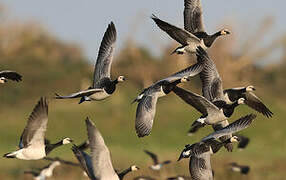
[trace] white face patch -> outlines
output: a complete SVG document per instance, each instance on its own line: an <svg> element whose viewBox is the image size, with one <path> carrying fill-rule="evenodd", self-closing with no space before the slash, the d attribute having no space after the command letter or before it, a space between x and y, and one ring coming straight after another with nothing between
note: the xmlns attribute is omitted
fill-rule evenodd
<svg viewBox="0 0 286 180"><path fill-rule="evenodd" d="M2 77L0 79L0 83L5 83L6 82L6 78Z"/></svg>
<svg viewBox="0 0 286 180"><path fill-rule="evenodd" d="M189 156L190 154L190 150L186 151L184 151L183 154L183 156Z"/></svg>
<svg viewBox="0 0 286 180"><path fill-rule="evenodd" d="M205 119L207 118L200 118L195 121L197 121L203 124L205 123Z"/></svg>
<svg viewBox="0 0 286 180"><path fill-rule="evenodd" d="M64 145L67 144L71 143L71 139L69 138L64 138L66 139L62 139L64 140L62 141Z"/></svg>
<svg viewBox="0 0 286 180"><path fill-rule="evenodd" d="M132 166L131 167L131 171L136 171L140 168L136 168L138 167L134 165Z"/></svg>

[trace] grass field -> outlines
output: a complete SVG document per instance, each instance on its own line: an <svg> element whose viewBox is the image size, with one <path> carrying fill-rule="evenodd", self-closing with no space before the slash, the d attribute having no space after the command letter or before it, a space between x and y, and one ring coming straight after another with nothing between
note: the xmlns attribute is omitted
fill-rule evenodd
<svg viewBox="0 0 286 180"><path fill-rule="evenodd" d="M128 167L132 164L137 164L141 169L137 172L129 175L124 179L132 179L132 177L145 174L161 179L178 174L182 174L189 175L188 168L188 160L184 160L178 163L176 161L185 144L196 142L211 131L210 127L204 128L195 135L191 137L185 136L190 124L200 115L172 94L159 100L157 106L157 111L151 136L141 139L137 138L134 128L134 124L136 105L130 105L130 103L140 90L137 89L130 85L125 85L121 84L114 95L105 101L99 102L87 102L79 106L76 100L50 100L49 109L49 122L46 137L53 142L57 141L64 137L70 137L78 144L87 138L84 120L88 115L101 132L107 145L111 151L113 163L116 169L123 169ZM286 158L285 154L286 148L285 114L286 106L282 101L263 94L258 93L274 113L274 118L268 119L259 115L250 127L241 133L251 138L249 146L243 151L238 151L235 149L233 153L228 153L224 149L212 156L212 165L215 172L215 179L246 179L259 180L264 179L279 180L285 179ZM1 126L0 129L0 155L16 149L19 138L29 115L38 99L31 99L24 103L15 103L14 105L4 106L0 111ZM0 179L10 180L11 179L32 179L31 175L24 175L22 171L47 165L49 163L43 160L35 161L25 161L13 159L6 159L2 158L0 165ZM86 179L79 168L64 165L55 169L55 176L51 179ZM173 161L170 165L166 166L160 173L155 173L148 169L148 165L152 163L151 159L143 152L144 148L159 154L160 160L169 159ZM233 161L250 166L251 170L249 175L245 176L227 171L227 164ZM76 161L71 150L71 144L54 150L50 155L50 157L58 156L68 160ZM236 111L231 121L249 113L256 113L245 106L241 106ZM2 91L1 93L5 93L5 87L1 87ZM52 93L46 96L51 96L53 92Z"/></svg>

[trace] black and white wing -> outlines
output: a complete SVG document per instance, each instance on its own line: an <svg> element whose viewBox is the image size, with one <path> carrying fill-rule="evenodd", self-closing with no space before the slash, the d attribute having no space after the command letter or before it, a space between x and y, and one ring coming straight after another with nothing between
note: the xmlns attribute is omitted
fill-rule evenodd
<svg viewBox="0 0 286 180"><path fill-rule="evenodd" d="M173 82L184 77L192 77L200 73L204 67L204 63L203 62L199 62L197 63L192 65L178 72L177 72L166 78L160 81L164 81Z"/></svg>
<svg viewBox="0 0 286 180"><path fill-rule="evenodd" d="M19 82L20 81L22 81L22 75L21 75L18 73L14 71L6 70L2 71L0 71L0 77L4 77L4 78Z"/></svg>
<svg viewBox="0 0 286 180"><path fill-rule="evenodd" d="M216 131L214 132L202 139L202 141L205 141L209 139L216 139L221 137L224 136L235 133L244 129L248 127L249 127L252 122L256 117L256 115L254 114L251 114L244 116L230 124L224 128L218 131Z"/></svg>
<svg viewBox="0 0 286 180"><path fill-rule="evenodd" d="M69 99L78 98L86 96L90 96L95 93L99 92L103 92L105 90L101 89L87 89L89 90L80 91L66 96L62 96L56 93L55 92L55 97L53 98L58 99Z"/></svg>
<svg viewBox="0 0 286 180"><path fill-rule="evenodd" d="M91 157L86 153L77 148L77 146L73 146L72 149L72 150L74 154L78 160L82 169L83 169L91 180L97 180L94 175L93 170L93 166Z"/></svg>
<svg viewBox="0 0 286 180"><path fill-rule="evenodd" d="M152 159L154 163L154 165L157 165L159 163L157 155L147 150L144 150L145 153L149 155Z"/></svg>
<svg viewBox="0 0 286 180"><path fill-rule="evenodd" d="M116 38L117 35L115 26L113 22L111 22L108 26L107 30L106 31L102 40L98 54L97 60L95 65L94 74L93 87L97 87L97 83L99 83L100 79L104 78L105 77L110 77L111 64L112 64L114 50L115 46Z"/></svg>
<svg viewBox="0 0 286 180"><path fill-rule="evenodd" d="M177 95L184 101L188 104L192 106L197 110L203 114L204 115L205 115L211 112L216 111L219 113L219 109L212 103L204 97L199 95L198 94L187 91L179 87L176 86L171 90Z"/></svg>
<svg viewBox="0 0 286 180"><path fill-rule="evenodd" d="M222 81L220 76L218 72L215 64L212 59L210 59L207 53L203 48L199 47L198 48L197 53L198 61L204 61L204 67L199 75L202 82L202 90L203 96L209 100L210 101L218 100L222 100L224 98L222 85Z"/></svg>
<svg viewBox="0 0 286 180"><path fill-rule="evenodd" d="M184 29L191 33L204 32L203 17L203 13L202 9L201 0L184 0Z"/></svg>
<svg viewBox="0 0 286 180"><path fill-rule="evenodd" d="M272 113L261 100L252 92L246 92L248 93L244 93L245 103L247 105L258 112L261 113L268 118L272 117L273 113L273 111Z"/></svg>
<svg viewBox="0 0 286 180"><path fill-rule="evenodd" d="M200 42L200 40L195 36L189 32L183 29L179 28L164 21L160 19L154 15L153 14L151 18L155 21L155 22L159 28L165 32L172 38L182 45L183 46L185 46L189 44L189 42Z"/></svg>
<svg viewBox="0 0 286 180"><path fill-rule="evenodd" d="M136 113L135 127L138 137L143 137L149 135L150 135L152 129L154 117L156 112L156 105L158 97L158 95L157 93L153 93L149 95L144 95L138 104L137 108Z"/></svg>
<svg viewBox="0 0 286 180"><path fill-rule="evenodd" d="M111 161L110 154L108 147L106 146L103 138L101 134L97 128L95 127L94 123L87 118L86 121L87 130L88 134L88 138L90 143L91 155L93 167L93 171L96 178L101 178L112 179L114 178L119 180L119 179L114 169Z"/></svg>
<svg viewBox="0 0 286 180"><path fill-rule="evenodd" d="M47 128L48 118L48 103L46 98L45 97L41 97L37 104L34 108L30 116L29 117L27 124L21 136L19 146L21 148L30 146L37 147L44 147L45 145L45 141L44 136L45 138L45 132Z"/></svg>

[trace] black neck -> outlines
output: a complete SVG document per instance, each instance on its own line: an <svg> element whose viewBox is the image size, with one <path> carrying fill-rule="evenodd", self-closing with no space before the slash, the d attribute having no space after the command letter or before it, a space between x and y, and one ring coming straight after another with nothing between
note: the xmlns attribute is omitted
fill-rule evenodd
<svg viewBox="0 0 286 180"><path fill-rule="evenodd" d="M211 35L206 38L204 38L204 42L207 47L210 47L216 39L218 37L222 35L221 32L222 31L219 31L215 33L216 34Z"/></svg>
<svg viewBox="0 0 286 180"><path fill-rule="evenodd" d="M114 84L118 84L118 79L116 79L111 82Z"/></svg>
<svg viewBox="0 0 286 180"><path fill-rule="evenodd" d="M118 174L118 175L120 179L121 180L122 180L125 175L132 171L131 168L131 167L128 168L119 173Z"/></svg>
<svg viewBox="0 0 286 180"><path fill-rule="evenodd" d="M47 155L54 149L62 145L63 145L63 141L62 140L54 144L46 144L45 149L46 155Z"/></svg>
<svg viewBox="0 0 286 180"><path fill-rule="evenodd" d="M175 86L179 84L180 82L181 84L181 79L179 79L175 81L164 86L163 84L163 90L165 94L169 94Z"/></svg>
<svg viewBox="0 0 286 180"><path fill-rule="evenodd" d="M238 101L233 102L235 103L230 104L226 104L223 108L224 115L229 118L230 117L231 117L234 112L235 108L239 105L238 102Z"/></svg>

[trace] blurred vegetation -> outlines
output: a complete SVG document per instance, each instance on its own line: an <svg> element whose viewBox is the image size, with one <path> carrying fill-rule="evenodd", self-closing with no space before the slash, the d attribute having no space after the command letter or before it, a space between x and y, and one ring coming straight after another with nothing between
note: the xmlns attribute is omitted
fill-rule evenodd
<svg viewBox="0 0 286 180"><path fill-rule="evenodd" d="M143 139L138 139L135 134L134 125L135 112L136 106L131 106L130 102L142 88L195 62L195 57L169 55L177 44L173 44L166 48L160 57L153 56L148 49L140 46L130 39L115 57L112 69L113 76L124 75L128 78L127 82L119 85L116 93L107 100L100 102L85 103L79 106L75 100L58 101L50 99L49 125L47 136L52 142L66 136L73 138L78 144L86 138L84 120L86 116L90 116L102 133L111 151L115 167L121 169L137 163L143 170L128 177L146 173L159 178L173 176L179 173L188 175L187 160L181 163L174 162L160 173L153 173L145 166L152 162L141 150L146 149L160 153L160 158L176 160L179 153L185 144L194 142L210 132L210 128L206 128L193 137L186 137L189 124L200 115L173 95L159 100L152 135ZM257 93L271 108L275 115L273 119L267 120L262 116L258 117L253 126L242 133L249 136L252 140L248 149L242 152L228 153L224 150L212 158L212 163L217 179L283 179L286 162L284 153L286 149L285 139L286 133L283 128L286 124L284 120L286 107L284 90L286 85L286 52L286 34L271 42L268 47L256 47L267 33L267 29L272 22L271 18L265 18L256 32L239 45L236 38L232 36L218 39L213 47L209 50L209 54L215 62L223 80L225 88L243 86L252 84L258 87ZM55 92L64 94L87 88L92 79L94 62L89 62L78 45L64 42L51 34L43 27L37 23L31 22L21 22L8 18L0 24L0 54L1 70L9 69L17 71L23 75L23 81L19 83L10 82L1 86L0 103L0 117L2 122L0 129L0 154L14 150L27 118L40 96L52 97ZM46 165L46 161L26 161L6 159L1 159L0 170L0 179L31 179L31 176L23 175L23 171L28 169ZM226 173L226 163L237 160L239 164L251 164L251 172L249 176L243 176L231 173ZM65 166L55 170L55 179L84 179L81 175L81 170L74 168L72 174L69 167ZM76 161L68 146L60 148L51 154L51 156L59 156ZM277 64L258 65L261 59L266 59L269 63L274 59L269 58L270 53L274 53L278 48L283 52ZM197 77L188 85L193 91L200 92L200 82ZM234 119L252 111L245 107L240 107Z"/></svg>

